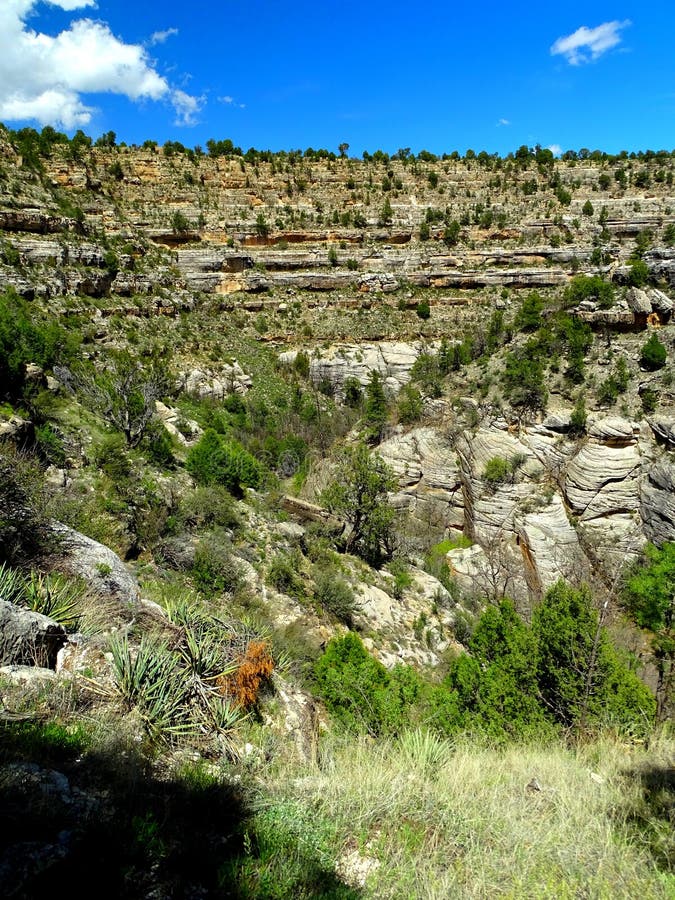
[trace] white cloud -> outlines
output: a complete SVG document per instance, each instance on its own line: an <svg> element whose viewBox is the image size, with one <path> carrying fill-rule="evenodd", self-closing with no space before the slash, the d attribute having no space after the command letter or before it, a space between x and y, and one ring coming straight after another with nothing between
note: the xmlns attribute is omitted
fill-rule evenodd
<svg viewBox="0 0 675 900"><path fill-rule="evenodd" d="M562 147L560 145L556 144L552 144L546 148L552 152L554 156L558 156L561 155L562 151Z"/></svg>
<svg viewBox="0 0 675 900"><path fill-rule="evenodd" d="M619 21L615 20L600 25L594 28L583 26L570 35L558 38L550 49L551 55L563 55L571 65L579 65L593 61L618 45L621 41L620 31L631 24L630 20Z"/></svg>
<svg viewBox="0 0 675 900"><path fill-rule="evenodd" d="M191 126L197 124L197 115L203 106L205 101L205 97L194 97L179 89L174 89L171 94L171 100L177 115L175 124L181 126Z"/></svg>
<svg viewBox="0 0 675 900"><path fill-rule="evenodd" d="M153 33L149 39L148 44L151 46L164 43L170 37L178 35L179 31L177 28L172 27L165 30L157 31Z"/></svg>
<svg viewBox="0 0 675 900"><path fill-rule="evenodd" d="M82 8L91 7L96 7L96 3L95 0L48 0L46 1L61 8L66 11L71 11Z"/></svg>
<svg viewBox="0 0 675 900"><path fill-rule="evenodd" d="M203 101L171 87L167 80L157 72L142 45L125 43L114 35L106 24L81 18L54 37L28 28L25 20L40 0L2 0L0 7L0 120L12 121L34 119L43 125L50 124L70 129L88 124L94 112L82 96L94 93L113 93L123 95L134 101L146 99L167 101L174 105L180 122L191 125ZM46 0L67 11L94 6L93 0Z"/></svg>
<svg viewBox="0 0 675 900"><path fill-rule="evenodd" d="M233 97L228 95L224 95L217 98L219 102L232 107L244 110L246 108L246 104L238 102Z"/></svg>
<svg viewBox="0 0 675 900"><path fill-rule="evenodd" d="M500 118L497 123L497 127L509 126L511 124L510 121L505 118Z"/></svg>

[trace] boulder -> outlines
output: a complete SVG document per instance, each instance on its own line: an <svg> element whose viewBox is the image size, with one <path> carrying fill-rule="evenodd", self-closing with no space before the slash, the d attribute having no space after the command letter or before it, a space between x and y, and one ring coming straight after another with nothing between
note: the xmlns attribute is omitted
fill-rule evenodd
<svg viewBox="0 0 675 900"><path fill-rule="evenodd" d="M639 435L639 425L617 416L609 416L593 422L588 431L589 438L607 446L618 447L628 446L636 443Z"/></svg>
<svg viewBox="0 0 675 900"><path fill-rule="evenodd" d="M656 289L651 289L648 293L648 295L651 305L653 311L658 313L661 317L666 318L671 315L674 305L673 300L660 290Z"/></svg>
<svg viewBox="0 0 675 900"><path fill-rule="evenodd" d="M17 606L4 600L0 600L0 665L30 665L53 669L56 665L57 653L67 640L65 629L60 624L44 615Z"/></svg>
<svg viewBox="0 0 675 900"><path fill-rule="evenodd" d="M219 373L205 372L196 368L184 373L179 376L178 389L201 398L223 399L228 395L234 393L243 395L248 392L252 384L252 378L244 372L236 360L229 365L224 366Z"/></svg>
<svg viewBox="0 0 675 900"><path fill-rule="evenodd" d="M129 572L120 558L108 547L60 523L54 523L51 530L59 542L57 555L53 562L53 569L69 575L84 578L93 593L104 596L107 602L114 602L117 606L117 612L125 618L133 617L139 609L140 590L135 577Z"/></svg>
<svg viewBox="0 0 675 900"><path fill-rule="evenodd" d="M636 287L631 287L626 295L626 299L631 310L637 315L649 315L652 311L652 302L646 291L640 289Z"/></svg>

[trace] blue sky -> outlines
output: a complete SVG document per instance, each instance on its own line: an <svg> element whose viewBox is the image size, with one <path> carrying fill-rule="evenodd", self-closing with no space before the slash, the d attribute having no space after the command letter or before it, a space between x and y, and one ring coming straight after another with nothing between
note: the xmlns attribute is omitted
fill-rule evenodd
<svg viewBox="0 0 675 900"><path fill-rule="evenodd" d="M336 0L332 3L223 0L0 0L0 119L12 127L49 124L71 133L78 127L95 136L112 129L126 143L175 140L190 146L228 137L243 148L280 149L350 145L350 156L381 149L391 153L402 147L439 153L470 148L503 154L524 144L566 149L585 147L609 151L675 148L675 4L661 0L639 4L633 2L540 4L519 10L506 2L470 4Z"/></svg>

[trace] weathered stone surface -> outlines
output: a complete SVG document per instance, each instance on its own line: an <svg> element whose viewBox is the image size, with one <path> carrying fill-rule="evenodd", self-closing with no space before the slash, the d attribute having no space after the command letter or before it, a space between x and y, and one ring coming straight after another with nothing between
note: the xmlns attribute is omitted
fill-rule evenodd
<svg viewBox="0 0 675 900"><path fill-rule="evenodd" d="M202 433L201 427L194 420L185 420L180 411L180 410L168 407L160 401L156 401L156 411L159 418L169 433L180 443L187 446L195 441ZM189 428L189 436L184 433ZM177 427L180 423L181 428Z"/></svg>
<svg viewBox="0 0 675 900"><path fill-rule="evenodd" d="M44 615L17 606L4 600L0 600L0 663L4 665L31 665L54 669L58 651L66 640L65 630L60 624Z"/></svg>
<svg viewBox="0 0 675 900"><path fill-rule="evenodd" d="M663 416L655 416L648 420L649 424L657 439L664 442L668 448L675 448L675 418Z"/></svg>
<svg viewBox="0 0 675 900"><path fill-rule="evenodd" d="M530 587L535 595L545 591L560 579L573 581L577 581L587 573L587 564L576 532L569 522L561 498L555 494L547 506L523 516L516 525L525 562L525 573Z"/></svg>
<svg viewBox="0 0 675 900"><path fill-rule="evenodd" d="M292 739L300 758L307 761L315 758L319 733L319 715L315 700L310 694L293 686L281 677L278 673L274 673L273 680L275 691L275 696L280 705L283 718L283 726L286 732Z"/></svg>
<svg viewBox="0 0 675 900"><path fill-rule="evenodd" d="M93 592L105 597L107 602L116 601L118 613L126 617L132 616L138 609L140 593L138 584L134 576L129 572L120 558L108 547L60 523L55 523L52 527L53 534L59 539L58 558L54 560L54 568L58 571L83 578L87 583Z"/></svg>
<svg viewBox="0 0 675 900"><path fill-rule="evenodd" d="M651 541L660 545L663 541L675 542L675 460L668 458L664 458L651 468L646 479L642 485L640 510L646 536Z"/></svg>
<svg viewBox="0 0 675 900"><path fill-rule="evenodd" d="M594 440L607 446L622 447L636 443L639 435L639 423L632 422L617 416L609 416L593 422L588 431L589 437Z"/></svg>
<svg viewBox="0 0 675 900"><path fill-rule="evenodd" d="M652 302L646 291L640 289L632 286L626 294L626 299L631 310L636 314L645 316L652 312Z"/></svg>
<svg viewBox="0 0 675 900"><path fill-rule="evenodd" d="M34 665L6 665L0 667L0 674L15 683L27 686L40 686L53 681L57 678L56 672L52 669Z"/></svg>
<svg viewBox="0 0 675 900"><path fill-rule="evenodd" d="M386 293L398 290L399 284L392 274L376 273L366 273L358 277L357 285L360 292L368 292L377 291Z"/></svg>
<svg viewBox="0 0 675 900"><path fill-rule="evenodd" d="M332 346L311 357L310 362L310 377L315 384L330 383L336 396L342 396L344 383L347 378L355 378L364 386L368 383L373 371L378 371L382 378L385 389L390 395L397 394L401 387L410 380L410 372L416 360L422 353L435 352L435 346L418 341L412 343L383 341L377 344L363 344L357 345L341 344ZM280 361L286 364L292 364L298 351L289 351L279 355Z"/></svg>
<svg viewBox="0 0 675 900"><path fill-rule="evenodd" d="M208 397L221 400L231 393L244 394L250 389L252 382L251 377L245 373L236 360L232 364L224 366L219 373L206 372L196 368L184 373L179 376L179 389L201 398Z"/></svg>
<svg viewBox="0 0 675 900"><path fill-rule="evenodd" d="M634 444L616 447L593 443L589 443L581 449L568 468L564 484L565 495L573 511L584 521L619 513L629 513L637 509L639 497L638 479L640 462L638 450Z"/></svg>
<svg viewBox="0 0 675 900"><path fill-rule="evenodd" d="M665 318L669 317L673 310L675 304L672 299L663 292L657 289L652 289L647 293L653 310Z"/></svg>
<svg viewBox="0 0 675 900"><path fill-rule="evenodd" d="M407 537L414 547L422 551L443 538L449 529L461 531L464 525L462 489L455 450L439 430L431 427L422 427L393 437L379 445L378 452L395 473L399 482L399 491L389 496L393 507L406 513L404 526Z"/></svg>

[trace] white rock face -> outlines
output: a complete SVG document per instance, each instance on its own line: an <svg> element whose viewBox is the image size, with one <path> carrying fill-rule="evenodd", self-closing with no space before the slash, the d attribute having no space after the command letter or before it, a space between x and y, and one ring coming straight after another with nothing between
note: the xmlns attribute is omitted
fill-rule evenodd
<svg viewBox="0 0 675 900"><path fill-rule="evenodd" d="M665 458L652 467L642 486L640 509L646 536L652 542L660 544L666 541L671 542L675 541L675 459L671 458Z"/></svg>
<svg viewBox="0 0 675 900"><path fill-rule="evenodd" d="M577 581L586 575L588 567L576 531L570 524L561 499L558 495L554 495L549 505L540 510L527 514L517 522L517 526L526 566L526 576L531 589L536 593L544 592L560 579L573 581Z"/></svg>
<svg viewBox="0 0 675 900"><path fill-rule="evenodd" d="M400 598L393 597L394 580L383 571L384 586L380 587L363 583L359 584L356 591L358 610L355 616L356 622L377 633L378 658L388 669L401 662L433 666L440 662L439 654L449 647L457 607L451 609L451 601L447 592L436 578L414 567L409 567L409 573L412 579L412 585L404 590ZM424 642L420 641L420 633L424 635Z"/></svg>
<svg viewBox="0 0 675 900"><path fill-rule="evenodd" d="M615 447L589 442L575 457L568 469L564 485L565 494L571 508L584 522L613 514L635 511L639 504L639 487L640 457L636 445Z"/></svg>
<svg viewBox="0 0 675 900"><path fill-rule="evenodd" d="M378 446L378 451L388 465L394 470L399 482L399 491L389 497L393 506L407 516L406 532L413 546L423 550L442 539L448 530L461 531L464 525L463 500L460 475L455 450L439 429L428 427L421 427L389 439Z"/></svg>
<svg viewBox="0 0 675 900"><path fill-rule="evenodd" d="M206 372L196 368L184 373L179 376L179 389L200 398L209 397L222 400L228 395L234 393L242 395L248 392L252 384L251 376L246 374L236 360L232 364L224 366L218 373Z"/></svg>
<svg viewBox="0 0 675 900"><path fill-rule="evenodd" d="M310 377L315 384L330 383L336 396L343 397L343 388L346 378L356 378L363 387L368 384L372 371L376 371L381 375L385 392L395 396L410 379L410 372L417 358L423 353L435 353L435 346L419 341L410 343L402 342L383 341L376 344L351 345L347 344L335 345L310 358ZM289 351L279 355L280 362L291 365L298 351Z"/></svg>

